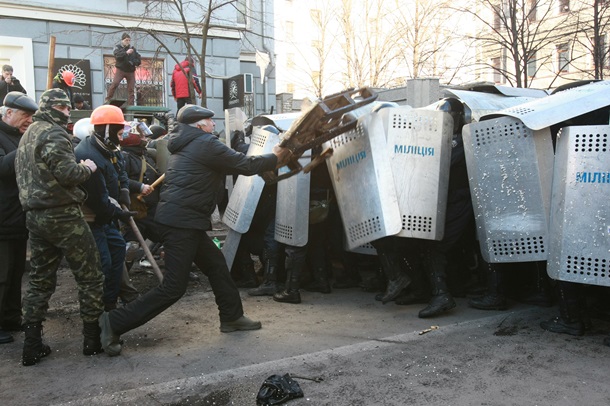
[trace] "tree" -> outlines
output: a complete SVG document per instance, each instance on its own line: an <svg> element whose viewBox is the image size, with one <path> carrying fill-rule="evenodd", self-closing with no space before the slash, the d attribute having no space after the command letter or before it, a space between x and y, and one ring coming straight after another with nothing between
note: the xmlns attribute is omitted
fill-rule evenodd
<svg viewBox="0 0 610 406"><path fill-rule="evenodd" d="M610 2L606 0L584 0L576 2L574 9L579 18L579 24L582 35L579 35L576 40L592 57L593 65L593 72L587 70L587 74L595 79L603 80L605 76L605 72L610 66L609 59L610 59L607 33L610 26Z"/></svg>
<svg viewBox="0 0 610 406"><path fill-rule="evenodd" d="M529 87L529 77L535 76L535 72L528 72L528 65L532 66L535 61L537 70L552 57L546 51L562 38L564 42L567 38L573 40L578 30L570 22L570 12L565 12L556 13L553 7L557 5L553 1L543 0L478 0L479 7L460 8L456 9L472 17L484 28L472 37L480 44L483 50L483 58L487 60L481 62L483 66L490 68L513 86L520 87ZM503 62L505 55L509 61L505 65Z"/></svg>

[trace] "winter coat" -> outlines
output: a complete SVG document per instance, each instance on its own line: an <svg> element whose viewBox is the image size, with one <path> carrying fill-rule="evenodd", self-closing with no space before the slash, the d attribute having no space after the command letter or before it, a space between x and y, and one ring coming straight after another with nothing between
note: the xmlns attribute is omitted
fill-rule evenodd
<svg viewBox="0 0 610 406"><path fill-rule="evenodd" d="M135 48L131 46L125 47L120 43L115 46L113 54L115 58L115 64L116 68L121 70L124 72L135 72L136 67L140 66L141 62L141 57ZM133 53L128 55L126 51L131 48L135 51Z"/></svg>
<svg viewBox="0 0 610 406"><path fill-rule="evenodd" d="M12 76L12 81L10 85L0 76L0 105L3 105L4 99L6 94L12 91L17 91L22 93L27 94L26 90L23 87L18 79Z"/></svg>
<svg viewBox="0 0 610 406"><path fill-rule="evenodd" d="M157 208L155 220L159 223L178 228L194 229L207 231L211 229L211 216L215 209L217 200L217 193L226 175L239 174L249 176L275 169L277 158L273 153L256 156L247 156L231 149L221 142L215 135L203 132L199 129L180 123L175 126L169 137L168 147L170 154L160 201Z"/></svg>
<svg viewBox="0 0 610 406"><path fill-rule="evenodd" d="M74 204L81 204L84 200L86 195L79 185L90 177L92 173L87 166L76 161L70 136L63 127L53 121L52 116L40 110L33 115L33 122L21 138L15 159L15 167L20 201L24 210L52 208Z"/></svg>
<svg viewBox="0 0 610 406"><path fill-rule="evenodd" d="M131 147L122 147L122 153L125 164L125 170L129 179L129 189L131 193L140 193L143 184L151 185L158 179L160 175L157 169L154 161L147 153L147 147L129 146ZM160 186L157 186L153 192L143 198L148 207L156 206L159 200ZM146 168L143 177L142 182L139 181L142 170L142 161L143 157L146 163Z"/></svg>
<svg viewBox="0 0 610 406"><path fill-rule="evenodd" d="M200 85L195 69L186 59L179 64L176 64L172 74L171 87L172 94L175 99L184 98L188 98L190 97L188 81L187 77L185 76L180 67L181 65L187 74L191 73L194 89L200 96L202 92Z"/></svg>
<svg viewBox="0 0 610 406"><path fill-rule="evenodd" d="M22 135L18 129L0 121L0 240L13 239L22 239L27 238L27 230L25 224L25 215L22 209L19 199L19 192L16 179L15 166L14 162L17 148Z"/></svg>
<svg viewBox="0 0 610 406"><path fill-rule="evenodd" d="M87 193L87 198L85 204L95 215L95 224L102 225L110 223L122 209L111 202L110 198L119 201L120 188L128 189L128 181L126 173L124 169L124 162L121 154L117 151L111 151L105 148L97 141L97 137L93 135L87 137L75 147L75 156L78 161L87 159L91 159L97 165L97 169L88 180L82 184Z"/></svg>

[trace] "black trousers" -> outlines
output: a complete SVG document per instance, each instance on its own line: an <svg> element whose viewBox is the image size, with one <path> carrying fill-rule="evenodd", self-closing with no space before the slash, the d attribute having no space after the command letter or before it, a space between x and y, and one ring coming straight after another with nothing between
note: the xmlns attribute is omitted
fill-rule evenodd
<svg viewBox="0 0 610 406"><path fill-rule="evenodd" d="M17 239L13 240L0 240L0 326L3 322L21 324L21 300L22 278L25 269L26 259L27 239Z"/></svg>
<svg viewBox="0 0 610 406"><path fill-rule="evenodd" d="M123 334L146 323L169 307L184 295L189 281L188 276L193 261L208 278L212 288L219 311L220 321L233 321L243 316L243 309L239 292L231 278L224 256L204 230L183 229L160 225L161 238L164 244L165 258L165 270L163 282L159 285L125 306L111 311L109 315L111 327L116 334Z"/></svg>

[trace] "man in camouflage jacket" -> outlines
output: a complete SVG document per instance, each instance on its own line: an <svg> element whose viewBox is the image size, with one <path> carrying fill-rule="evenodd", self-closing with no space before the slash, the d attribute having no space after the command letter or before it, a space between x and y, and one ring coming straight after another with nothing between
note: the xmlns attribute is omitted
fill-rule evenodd
<svg viewBox="0 0 610 406"><path fill-rule="evenodd" d="M87 160L77 163L73 151L70 136L66 131L70 110L71 101L61 89L51 89L44 92L39 102L39 108L33 117L33 122L21 139L16 155L15 162L20 201L26 214L26 226L29 231L31 252L31 266L30 281L23 303L23 327L25 334L22 363L26 366L35 364L51 352L50 348L42 343L42 323L45 319L49 300L55 289L57 270L64 255L73 272L79 291L80 312L83 323L84 344L83 352L86 356L101 352L100 333L97 321L103 310L102 296L103 292L103 275L101 271L99 255L89 227L83 218L81 207L86 195L78 186L90 177L97 168L94 162Z"/></svg>

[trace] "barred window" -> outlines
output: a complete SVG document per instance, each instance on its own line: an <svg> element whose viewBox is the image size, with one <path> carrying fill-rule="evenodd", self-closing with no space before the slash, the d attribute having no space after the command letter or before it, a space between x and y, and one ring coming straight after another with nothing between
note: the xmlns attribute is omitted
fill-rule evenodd
<svg viewBox="0 0 610 406"><path fill-rule="evenodd" d="M135 75L136 79L135 88L135 105L140 106L166 106L166 96L165 91L166 87L164 81L165 76L163 59L149 58L142 57L140 66L136 68ZM114 78L116 70L115 63L115 57L112 55L104 55L104 88L106 93ZM127 90L127 84L125 78L117 88L114 95L115 99L128 99Z"/></svg>

